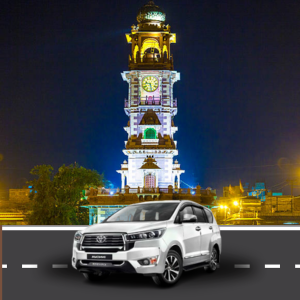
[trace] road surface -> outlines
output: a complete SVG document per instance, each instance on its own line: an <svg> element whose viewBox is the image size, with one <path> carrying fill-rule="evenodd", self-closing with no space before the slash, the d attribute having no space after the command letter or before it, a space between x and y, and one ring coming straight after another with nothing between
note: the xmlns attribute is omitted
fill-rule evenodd
<svg viewBox="0 0 300 300"><path fill-rule="evenodd" d="M73 237L76 230L56 231L7 231L3 229L3 300L28 299L34 300L71 299L137 299L148 300L170 299L174 300L201 299L287 299L288 295L298 298L300 273L300 230L294 231L233 231L222 230L223 248L221 259L221 267L214 273L208 274L202 269L185 272L176 286L165 289L157 287L149 277L133 274L114 274L104 281L97 283L91 283L85 280L83 276L71 267L71 258Z"/></svg>

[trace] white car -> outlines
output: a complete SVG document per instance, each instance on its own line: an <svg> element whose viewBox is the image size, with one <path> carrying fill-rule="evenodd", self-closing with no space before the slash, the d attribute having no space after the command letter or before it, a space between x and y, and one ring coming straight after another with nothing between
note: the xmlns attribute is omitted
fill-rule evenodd
<svg viewBox="0 0 300 300"><path fill-rule="evenodd" d="M220 258L222 247L220 229L211 211L195 202L185 201L156 201L133 204L123 208L99 224L92 225L81 231L76 232L73 247L72 266L79 271L89 280L96 280L107 277L112 272L137 273L152 277L155 283L159 285L171 285L177 283L183 272L203 267L211 273L216 270L220 263Z"/></svg>

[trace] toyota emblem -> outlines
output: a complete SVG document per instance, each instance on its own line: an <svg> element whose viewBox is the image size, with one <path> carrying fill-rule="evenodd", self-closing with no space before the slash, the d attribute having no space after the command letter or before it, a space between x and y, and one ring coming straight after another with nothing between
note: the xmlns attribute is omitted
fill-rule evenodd
<svg viewBox="0 0 300 300"><path fill-rule="evenodd" d="M96 238L96 241L99 243L104 243L106 240L106 236L102 235L98 235Z"/></svg>

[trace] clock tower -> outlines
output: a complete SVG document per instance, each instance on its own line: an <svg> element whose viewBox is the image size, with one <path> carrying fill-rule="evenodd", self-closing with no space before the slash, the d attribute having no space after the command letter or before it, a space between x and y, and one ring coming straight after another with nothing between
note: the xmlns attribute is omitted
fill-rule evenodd
<svg viewBox="0 0 300 300"><path fill-rule="evenodd" d="M180 78L180 72L174 71L173 60L170 50L170 45L176 42L176 34L170 32L170 26L165 24L166 15L162 9L155 5L153 1L149 1L138 11L137 18L138 24L131 27L131 33L126 34L127 41L131 46L131 53L129 57L129 71L125 71L121 74L124 81L128 82L128 97L124 103L124 110L129 119L127 124L124 128L128 135L123 152L128 158L117 172L121 174L122 190L127 185L131 188L168 188L171 184L174 188L177 181L177 187L180 188L180 175L184 173L177 161L173 161L174 156L178 155L177 143L174 139L174 134L178 130L173 120L177 112L177 99L173 98L173 86Z"/></svg>

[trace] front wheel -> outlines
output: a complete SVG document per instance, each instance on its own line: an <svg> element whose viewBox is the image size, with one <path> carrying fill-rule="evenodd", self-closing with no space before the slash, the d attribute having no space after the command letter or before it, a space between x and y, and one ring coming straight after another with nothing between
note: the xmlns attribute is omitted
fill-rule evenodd
<svg viewBox="0 0 300 300"><path fill-rule="evenodd" d="M217 269L218 261L218 252L215 247L212 250L210 258L209 266L205 267L204 269L208 272L213 272Z"/></svg>
<svg viewBox="0 0 300 300"><path fill-rule="evenodd" d="M182 261L182 259L180 255L176 251L172 250L171 249L167 255L165 262L165 269L163 273L164 274L155 274L152 278L155 283L160 286L168 286L173 285L178 282L183 270Z"/></svg>

